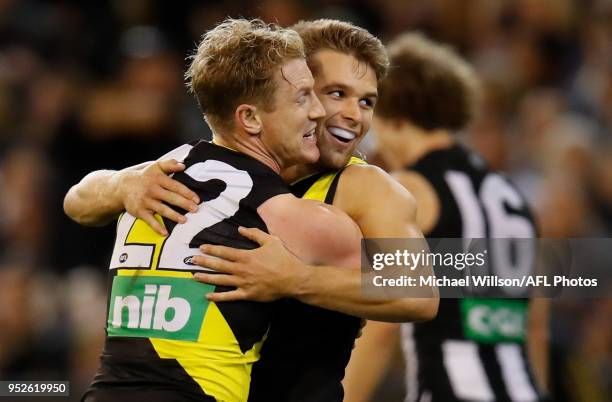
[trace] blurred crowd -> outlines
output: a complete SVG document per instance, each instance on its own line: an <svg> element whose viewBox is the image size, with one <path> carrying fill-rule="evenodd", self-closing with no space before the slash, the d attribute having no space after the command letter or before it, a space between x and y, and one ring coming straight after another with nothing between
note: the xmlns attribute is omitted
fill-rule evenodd
<svg viewBox="0 0 612 402"><path fill-rule="evenodd" d="M202 33L227 16L257 17L286 26L303 19L327 17L347 20L364 27L385 41L404 31L419 30L454 47L475 65L485 88L481 113L475 124L461 136L482 153L494 168L507 171L530 201L537 215L541 237L612 237L612 0L337 0L191 1L117 0L94 2L67 1L0 0L0 212L0 379L46 379L71 380L75 398L95 370L104 334L106 271L115 228L81 228L63 215L62 200L68 188L92 170L121 168L158 157L186 140L211 137L194 101L187 93L182 79L187 59ZM551 329L554 369L552 386L558 401L612 401L612 300L555 301ZM390 373L382 400L401 401L401 367ZM371 140L362 147L367 152L376 149Z"/></svg>

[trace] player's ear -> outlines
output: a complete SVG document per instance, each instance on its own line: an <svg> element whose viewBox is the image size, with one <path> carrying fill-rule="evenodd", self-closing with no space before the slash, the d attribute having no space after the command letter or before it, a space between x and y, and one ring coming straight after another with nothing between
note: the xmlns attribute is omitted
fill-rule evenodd
<svg viewBox="0 0 612 402"><path fill-rule="evenodd" d="M243 128L247 132L252 135L257 135L261 133L262 129L262 123L256 106L249 104L241 104L236 108L235 115L235 120L239 126Z"/></svg>

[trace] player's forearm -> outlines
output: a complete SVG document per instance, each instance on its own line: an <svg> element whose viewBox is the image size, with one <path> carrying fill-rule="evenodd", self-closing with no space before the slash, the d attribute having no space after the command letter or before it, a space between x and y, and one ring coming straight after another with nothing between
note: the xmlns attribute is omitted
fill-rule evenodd
<svg viewBox="0 0 612 402"><path fill-rule="evenodd" d="M539 387L548 392L548 374L549 370L548 335L547 331L541 331L544 333L535 333L530 330L528 341L528 353L533 369L534 375Z"/></svg>
<svg viewBox="0 0 612 402"><path fill-rule="evenodd" d="M291 292L293 297L305 303L319 307L336 311L372 320L390 322L402 322L430 320L437 314L438 300L436 289L432 289L433 298L371 299L367 298L362 294L361 273L358 269L353 269L319 266L309 266L307 272L303 274L301 279L296 282L295 289Z"/></svg>
<svg viewBox="0 0 612 402"><path fill-rule="evenodd" d="M536 298L530 301L528 330L527 345L529 358L532 365L535 378L540 388L544 390L548 391L549 356L549 307L550 309L549 300Z"/></svg>
<svg viewBox="0 0 612 402"><path fill-rule="evenodd" d="M124 208L119 189L120 174L125 174L125 171L100 170L91 173L86 176L69 190L64 199L64 211L69 217L80 224L85 225L97 226L107 224L117 216Z"/></svg>
<svg viewBox="0 0 612 402"><path fill-rule="evenodd" d="M372 321L368 321L366 326L362 330L362 335L356 339L355 346L345 373L345 377L342 382L345 390L344 402L363 402L370 401L375 390L386 373L395 353L399 348L399 325L395 324Z"/></svg>

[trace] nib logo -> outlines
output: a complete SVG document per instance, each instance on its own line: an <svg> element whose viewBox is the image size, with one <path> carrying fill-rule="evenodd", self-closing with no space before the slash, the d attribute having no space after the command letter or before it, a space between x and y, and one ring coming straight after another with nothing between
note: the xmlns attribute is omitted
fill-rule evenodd
<svg viewBox="0 0 612 402"><path fill-rule="evenodd" d="M190 278L115 276L113 281L107 326L109 336L149 337L154 338L189 340L197 341L208 303L204 295L211 290L212 286L199 283Z"/></svg>
<svg viewBox="0 0 612 402"><path fill-rule="evenodd" d="M144 295L141 307L140 301L135 295L124 296L116 296L114 302L113 320L112 325L115 327L121 327L122 316L120 311L126 306L128 310L128 321L127 328L134 328L151 329L151 323L154 310L155 314L153 321L153 329L175 332L183 328L188 321L191 311L190 303L185 299L177 297L171 298L169 297L172 286L166 285L160 285L158 290L158 285L145 285ZM165 316L169 309L173 312L173 318L168 321Z"/></svg>

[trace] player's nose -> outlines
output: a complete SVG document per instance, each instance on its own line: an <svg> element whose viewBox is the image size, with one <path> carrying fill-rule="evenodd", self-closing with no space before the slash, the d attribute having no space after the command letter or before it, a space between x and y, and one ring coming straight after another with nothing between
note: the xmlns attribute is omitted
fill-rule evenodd
<svg viewBox="0 0 612 402"><path fill-rule="evenodd" d="M326 112L321 102L317 96L313 94L313 100L310 111L309 118L313 120L319 119L325 116Z"/></svg>
<svg viewBox="0 0 612 402"><path fill-rule="evenodd" d="M358 102L352 100L352 99L348 99L343 103L341 113L342 111L342 117L351 121L361 124L362 122L362 116L361 109Z"/></svg>

